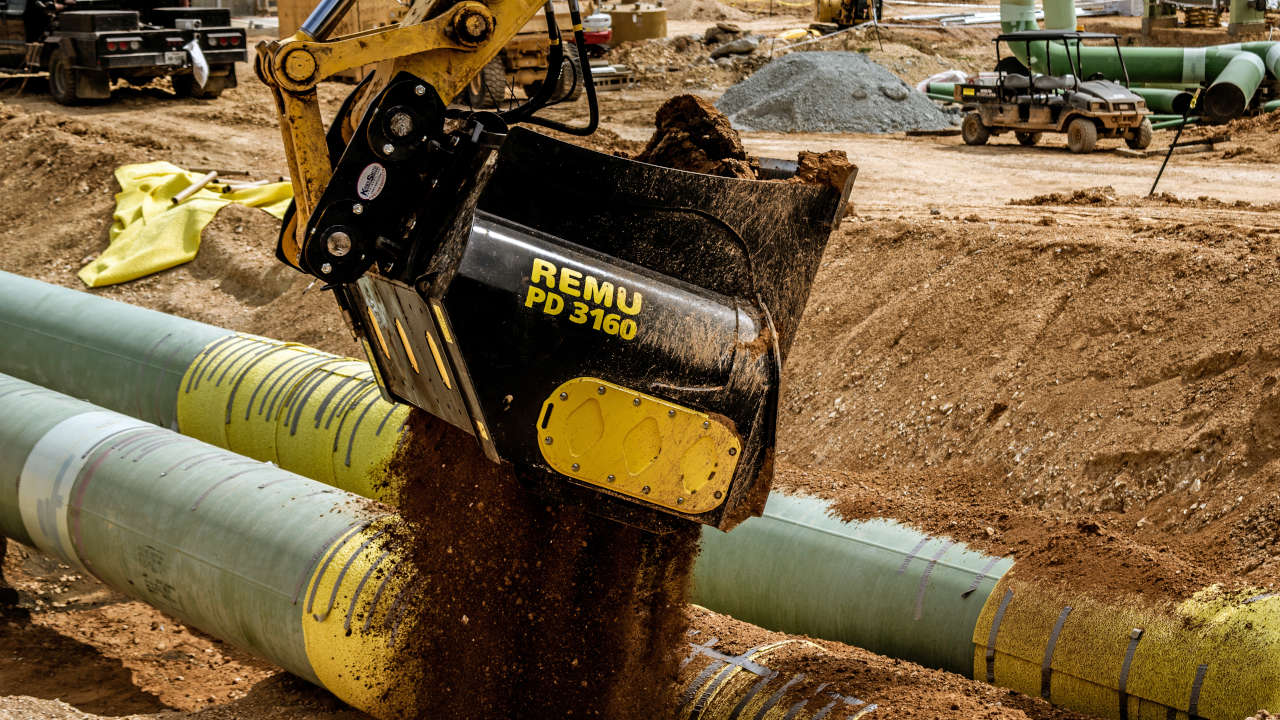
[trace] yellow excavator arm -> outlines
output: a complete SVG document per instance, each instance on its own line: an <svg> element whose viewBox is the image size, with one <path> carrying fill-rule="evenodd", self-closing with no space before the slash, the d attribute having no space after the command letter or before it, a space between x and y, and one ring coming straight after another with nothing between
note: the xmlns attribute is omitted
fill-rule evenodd
<svg viewBox="0 0 1280 720"><path fill-rule="evenodd" d="M364 97L374 97L397 72L407 71L430 84L448 104L544 4L544 0L469 0L445 7L429 18L428 14L443 4L437 0L417 0L398 24L330 39L329 35L355 0L323 0L291 38L260 43L254 65L260 79L271 88L277 105L283 142L295 195L296 210L292 220L293 237L282 239L281 256L297 268L306 225L331 177L331 162L316 92L317 85L339 73L370 64L379 64Z"/></svg>

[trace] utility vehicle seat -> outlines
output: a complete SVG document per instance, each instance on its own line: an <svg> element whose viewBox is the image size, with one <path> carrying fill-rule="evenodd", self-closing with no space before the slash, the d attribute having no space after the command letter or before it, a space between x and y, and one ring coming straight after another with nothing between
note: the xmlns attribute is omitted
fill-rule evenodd
<svg viewBox="0 0 1280 720"><path fill-rule="evenodd" d="M1037 90L1044 91L1053 91L1074 89L1076 84L1075 79L1073 75L1068 74L1061 76L1037 75L1031 78L1032 87Z"/></svg>

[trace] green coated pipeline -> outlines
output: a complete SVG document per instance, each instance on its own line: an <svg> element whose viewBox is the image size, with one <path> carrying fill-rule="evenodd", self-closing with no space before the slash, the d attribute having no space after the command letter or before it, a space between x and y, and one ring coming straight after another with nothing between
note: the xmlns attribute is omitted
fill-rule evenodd
<svg viewBox="0 0 1280 720"><path fill-rule="evenodd" d="M1151 111L1158 114L1165 113L1180 116L1187 110L1193 98L1193 94L1184 90L1157 88L1132 87L1131 91L1142 97ZM1153 117L1153 122L1157 118Z"/></svg>
<svg viewBox="0 0 1280 720"><path fill-rule="evenodd" d="M1012 563L888 521L843 522L818 499L772 494L762 517L750 519L729 534L707 531L695 572L695 600L708 607L774 629L843 641L885 654L951 670L1105 717L1239 718L1260 707L1280 707L1280 599L1261 593L1248 597L1227 597L1210 588L1172 611L1099 604L1084 595L1019 581L1010 571ZM239 353L280 352L275 342L226 334L191 358L173 408L156 414L178 417L181 432L210 433L233 449L257 447L261 421L273 427L279 464L343 488L357 487L347 476L325 475L326 463L315 464L314 455L331 447L327 440L308 451L280 451L289 432L280 425L241 414L242 400L216 388L219 376L252 387L288 386L291 381L267 373L257 378ZM3 321L23 332L59 312L60 300L80 293L10 276L0 276L0 311ZM312 374L331 377L311 382L311 396L340 396L351 377L325 359ZM41 300L39 317L25 317L4 300L19 290ZM374 474L387 450L354 454ZM181 333L187 321L171 317L155 334ZM323 418L308 411L291 415L305 427ZM356 449L378 441L371 435L351 436ZM146 375L124 373L121 385L147 381ZM177 363L163 369L162 378L182 371ZM99 299L103 318L116 303ZM289 396L305 395L306 385L284 392ZM102 395L115 398L125 392L118 387ZM15 352L0 353L0 363L8 363ZM204 390L192 387L196 377L204 378ZM39 432L22 423L14 432ZM365 375L353 389L373 384ZM195 410L180 409L195 397ZM287 401L305 408L307 400Z"/></svg>
<svg viewBox="0 0 1280 720"><path fill-rule="evenodd" d="M6 536L36 548L100 579L107 585L284 668L368 710L376 710L328 680L333 674L328 658L317 659L307 625L314 592L326 552L336 552L348 541L391 515L364 500L271 465L246 458L125 415L111 412L6 375L0 376L0 530Z"/></svg>
<svg viewBox="0 0 1280 720"><path fill-rule="evenodd" d="M1081 47L1076 66L1082 78L1098 73L1114 80L1124 79L1126 72L1132 83L1180 84L1185 86L1209 84L1204 101L1206 116L1215 121L1224 121L1242 114L1249 106L1267 73L1273 80L1280 79L1280 42L1258 41L1197 48L1120 47L1124 68L1112 47ZM1035 72L1063 74L1071 67L1064 48L1059 44L1032 43L1011 46L1012 53ZM1028 12L1034 13L1033 0L1001 0L1002 30L1006 32L1035 29L1034 14L1027 23ZM1045 29L1073 30L1077 27L1073 0L1044 0ZM1245 4L1238 0L1232 4L1234 16L1235 6Z"/></svg>

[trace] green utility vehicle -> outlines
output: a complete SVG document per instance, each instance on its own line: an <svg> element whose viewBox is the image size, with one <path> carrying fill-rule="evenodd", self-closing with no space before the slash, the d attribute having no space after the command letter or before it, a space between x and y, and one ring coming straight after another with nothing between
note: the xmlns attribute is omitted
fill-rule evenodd
<svg viewBox="0 0 1280 720"><path fill-rule="evenodd" d="M1020 144L1030 146L1037 144L1045 132L1066 133L1069 150L1076 153L1088 153L1094 149L1099 138L1122 138L1131 149L1144 149L1152 142L1153 131L1145 101L1129 89L1128 74L1116 35L1074 31L1037 31L1000 34L996 39L997 61L996 72L973 82L954 85L955 100L964 105L966 112L962 126L962 137L967 145L983 145L992 136L1012 131ZM1083 40L1110 40L1116 51L1125 79L1123 84L1102 78L1098 73L1082 81L1080 45ZM1000 58L1000 43L1025 46L1027 58L1033 55L1033 46L1042 42L1046 73L1033 73L1015 57ZM1066 59L1066 74L1053 75L1053 59L1063 57L1055 43L1060 43Z"/></svg>

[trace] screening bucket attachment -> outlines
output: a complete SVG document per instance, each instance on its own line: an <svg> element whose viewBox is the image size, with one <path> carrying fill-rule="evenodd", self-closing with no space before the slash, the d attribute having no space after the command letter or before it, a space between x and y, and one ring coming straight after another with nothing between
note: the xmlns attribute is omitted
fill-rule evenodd
<svg viewBox="0 0 1280 720"><path fill-rule="evenodd" d="M417 406L474 435L489 459L513 464L522 479L566 502L583 503L591 511L659 532L687 520L727 529L761 509L771 481L781 366L792 341L825 245L846 204L849 188L716 177L649 165L573 146L524 129L508 129L495 114L472 114L454 132L443 133L443 107L435 93L419 94L408 80L389 84L347 145L309 226L303 268L328 279L364 345L387 398Z"/></svg>

